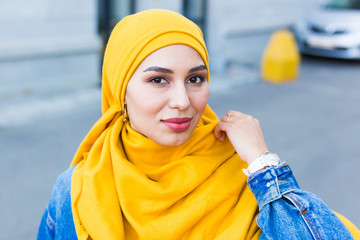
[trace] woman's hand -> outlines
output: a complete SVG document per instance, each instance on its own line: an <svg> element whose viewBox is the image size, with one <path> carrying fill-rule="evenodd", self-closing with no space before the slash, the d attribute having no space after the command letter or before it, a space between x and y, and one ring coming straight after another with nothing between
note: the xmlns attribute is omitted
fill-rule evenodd
<svg viewBox="0 0 360 240"><path fill-rule="evenodd" d="M229 111L221 120L214 130L215 135L220 141L224 141L227 135L229 139L234 147L240 158L249 164L253 161L258 157L268 151L268 149L258 120L249 115L247 115L237 111Z"/></svg>

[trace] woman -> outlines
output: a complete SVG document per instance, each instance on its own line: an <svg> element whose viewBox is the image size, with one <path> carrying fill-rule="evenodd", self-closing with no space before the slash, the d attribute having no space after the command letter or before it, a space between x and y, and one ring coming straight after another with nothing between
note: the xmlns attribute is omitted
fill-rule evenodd
<svg viewBox="0 0 360 240"><path fill-rule="evenodd" d="M208 84L209 77L208 56L201 32L196 25L179 14L164 10L149 10L126 17L114 29L106 49L103 68L103 114L80 145L72 163L72 167L59 176L39 229L38 239L259 239L353 239L351 233L359 238L359 231L343 217L339 216L343 222L317 197L299 189L288 165L280 161L275 154L269 153L257 120L238 111L230 111L219 121L207 104L209 95Z"/></svg>

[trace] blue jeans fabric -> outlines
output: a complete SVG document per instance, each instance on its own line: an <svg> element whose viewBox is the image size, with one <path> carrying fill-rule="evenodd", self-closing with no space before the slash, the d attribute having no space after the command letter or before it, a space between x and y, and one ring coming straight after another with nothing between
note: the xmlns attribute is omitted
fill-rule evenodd
<svg viewBox="0 0 360 240"><path fill-rule="evenodd" d="M283 163L279 166L269 168L263 171L256 172L248 177L248 185L257 200L260 209L260 213L257 217L257 225L261 228L262 232L260 239L353 239L352 235L346 227L324 202L314 194L301 190L298 185L294 177L290 168L287 164Z"/></svg>
<svg viewBox="0 0 360 240"><path fill-rule="evenodd" d="M352 235L342 222L338 218L323 201L313 194L300 189L294 177L290 168L287 164L283 163L279 166L270 168L251 174L248 178L248 185L255 197L258 203L260 212L257 218L257 223L262 231L260 239L353 239ZM73 166L59 176L53 189L49 203L43 215L40 225L37 240L55 239L57 240L64 239L77 239L71 208L71 178L75 166Z"/></svg>
<svg viewBox="0 0 360 240"><path fill-rule="evenodd" d="M77 239L73 218L71 206L71 182L72 174L75 168L75 165L61 174L57 179L54 186L50 199L49 203L44 212L40 225L37 238L39 240L51 239L62 240L70 240Z"/></svg>

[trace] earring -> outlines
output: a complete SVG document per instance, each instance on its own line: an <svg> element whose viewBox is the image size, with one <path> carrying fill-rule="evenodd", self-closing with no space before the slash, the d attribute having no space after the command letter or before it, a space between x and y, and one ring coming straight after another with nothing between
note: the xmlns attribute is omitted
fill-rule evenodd
<svg viewBox="0 0 360 240"><path fill-rule="evenodd" d="M122 109L121 113L124 117L123 122L126 122L128 119L127 109L127 105L125 102L122 107Z"/></svg>

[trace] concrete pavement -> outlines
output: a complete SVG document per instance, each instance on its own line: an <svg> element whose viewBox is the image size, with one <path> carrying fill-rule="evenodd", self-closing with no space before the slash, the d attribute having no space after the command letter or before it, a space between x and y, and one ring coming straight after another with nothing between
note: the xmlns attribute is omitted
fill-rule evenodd
<svg viewBox="0 0 360 240"><path fill-rule="evenodd" d="M300 78L296 82L283 85L274 85L259 81L256 74L248 73L240 78L213 77L209 104L221 118L229 109L238 110L252 115L260 120L269 148L290 164L302 188L315 193L325 200L332 209L343 214L360 228L360 208L357 202L360 197L360 182L357 177L360 166L358 154L360 139L360 95L358 94L360 86L360 62L336 61L313 58L304 58ZM2 231L0 231L0 239L34 239L42 213L49 198L51 189L57 175L68 167L79 143L100 115L100 91L96 89L86 89L80 91L65 93L57 96L39 97L27 101L0 103L0 146L2 169L0 173L0 210Z"/></svg>

